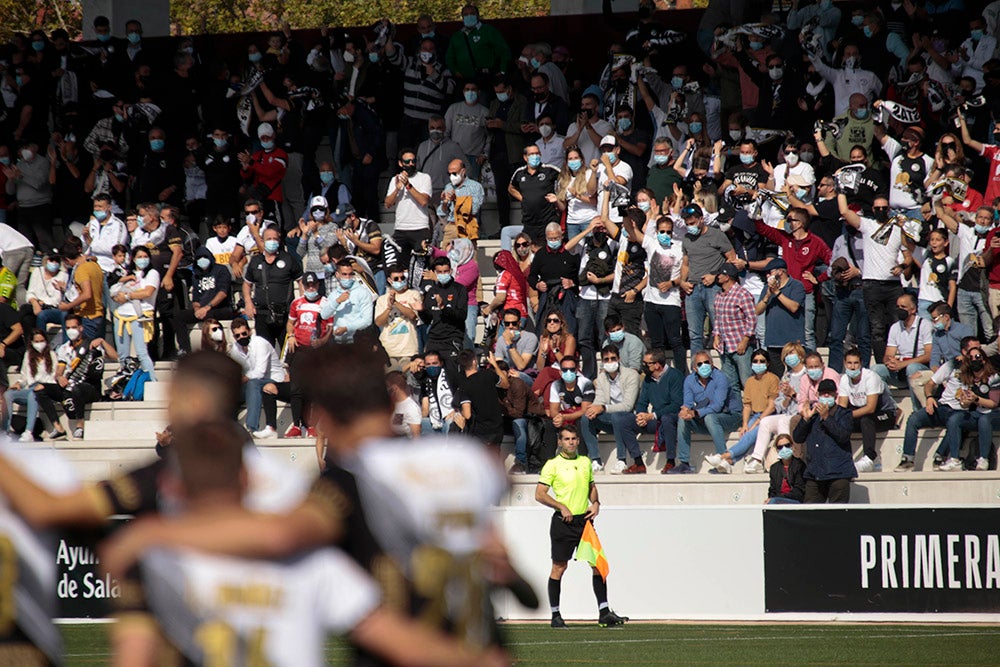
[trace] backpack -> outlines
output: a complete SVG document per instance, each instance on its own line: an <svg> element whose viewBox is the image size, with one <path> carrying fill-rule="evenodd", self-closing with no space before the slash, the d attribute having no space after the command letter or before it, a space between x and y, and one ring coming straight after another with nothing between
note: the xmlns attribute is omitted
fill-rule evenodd
<svg viewBox="0 0 1000 667"><path fill-rule="evenodd" d="M139 401L144 400L144 386L146 382L150 380L150 375L147 371L141 370L134 372L125 386L122 395L122 400Z"/></svg>

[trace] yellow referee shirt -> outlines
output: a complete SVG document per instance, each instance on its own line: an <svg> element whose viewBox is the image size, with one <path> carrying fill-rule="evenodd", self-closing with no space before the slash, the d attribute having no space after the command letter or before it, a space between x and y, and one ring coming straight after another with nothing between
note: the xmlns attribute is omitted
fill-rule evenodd
<svg viewBox="0 0 1000 667"><path fill-rule="evenodd" d="M548 486L552 489L556 500L566 506L575 515L585 514L589 507L590 488L593 481L593 474L591 461L588 457L579 455L572 460L560 454L545 463L540 474L539 482Z"/></svg>

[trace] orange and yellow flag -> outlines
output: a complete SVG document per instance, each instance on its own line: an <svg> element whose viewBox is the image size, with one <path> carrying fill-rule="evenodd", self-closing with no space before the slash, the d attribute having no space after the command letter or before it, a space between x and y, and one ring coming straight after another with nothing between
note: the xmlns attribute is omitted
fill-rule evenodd
<svg viewBox="0 0 1000 667"><path fill-rule="evenodd" d="M576 550L575 559L588 562L592 567L596 568L604 580L606 580L609 572L609 565L604 553L603 548L592 524L589 520L586 523L580 542Z"/></svg>

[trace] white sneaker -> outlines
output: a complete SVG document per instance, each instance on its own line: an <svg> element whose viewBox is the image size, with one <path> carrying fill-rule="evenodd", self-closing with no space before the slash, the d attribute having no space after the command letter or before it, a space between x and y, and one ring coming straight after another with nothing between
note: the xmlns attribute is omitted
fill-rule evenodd
<svg viewBox="0 0 1000 667"><path fill-rule="evenodd" d="M626 462L621 460L617 460L606 469L610 474L616 475L621 474L627 467Z"/></svg>
<svg viewBox="0 0 1000 667"><path fill-rule="evenodd" d="M267 425L263 430L256 431L252 434L255 439L267 439L276 438L278 434L275 429Z"/></svg>
<svg viewBox="0 0 1000 667"><path fill-rule="evenodd" d="M938 471L945 472L961 471L963 467L962 461L956 457L951 457L941 464L937 469Z"/></svg>
<svg viewBox="0 0 1000 667"><path fill-rule="evenodd" d="M869 472L875 472L875 462L866 455L855 462L855 466L858 473Z"/></svg>
<svg viewBox="0 0 1000 667"><path fill-rule="evenodd" d="M19 442L35 442L35 438L31 432L27 430L21 434L19 438ZM987 468L982 468L985 469Z"/></svg>
<svg viewBox="0 0 1000 667"><path fill-rule="evenodd" d="M765 472L764 468L761 462L756 459L751 457L746 459L743 471L747 474L756 474Z"/></svg>
<svg viewBox="0 0 1000 667"><path fill-rule="evenodd" d="M605 469L601 462L594 460L592 463L592 472L595 473L601 472Z"/></svg>
<svg viewBox="0 0 1000 667"><path fill-rule="evenodd" d="M724 459L720 459L719 464L715 466L715 470L719 473L724 474L731 474L733 471L733 465L728 460Z"/></svg>
<svg viewBox="0 0 1000 667"><path fill-rule="evenodd" d="M989 460L983 457L978 457L976 463L976 471L987 471L989 468Z"/></svg>
<svg viewBox="0 0 1000 667"><path fill-rule="evenodd" d="M711 454L704 457L709 466L713 468L717 468L721 463L723 459L721 454Z"/></svg>

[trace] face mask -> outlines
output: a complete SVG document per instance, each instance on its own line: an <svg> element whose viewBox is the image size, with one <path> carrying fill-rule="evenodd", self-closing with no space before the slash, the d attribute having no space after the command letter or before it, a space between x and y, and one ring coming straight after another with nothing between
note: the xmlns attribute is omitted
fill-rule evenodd
<svg viewBox="0 0 1000 667"><path fill-rule="evenodd" d="M151 150L156 152L164 150L165 145L165 141L161 139L150 139L149 143Z"/></svg>
<svg viewBox="0 0 1000 667"><path fill-rule="evenodd" d="M651 207L651 203L648 201L641 201L636 204L639 209L645 213L649 211Z"/></svg>
<svg viewBox="0 0 1000 667"><path fill-rule="evenodd" d="M799 356L794 353L785 356L784 361L787 367L793 368L799 364L800 360Z"/></svg>
<svg viewBox="0 0 1000 667"><path fill-rule="evenodd" d="M23 149L21 152L21 156L24 160L29 162L33 159L34 155L33 151L29 149Z"/></svg>
<svg viewBox="0 0 1000 667"><path fill-rule="evenodd" d="M699 236L701 232L701 228L700 225L687 225L686 228L687 234L691 236Z"/></svg>
<svg viewBox="0 0 1000 667"><path fill-rule="evenodd" d="M558 250L562 244L562 240L547 240L547 247L553 250Z"/></svg>
<svg viewBox="0 0 1000 667"><path fill-rule="evenodd" d="M469 104L474 104L478 99L478 93L475 91L464 91L464 97L465 101Z"/></svg>
<svg viewBox="0 0 1000 667"><path fill-rule="evenodd" d="M269 151L273 149L275 145L273 141L265 141L261 140L261 146L265 151Z"/></svg>
<svg viewBox="0 0 1000 667"><path fill-rule="evenodd" d="M769 77L774 81L780 80L783 76L785 70L781 67L769 68Z"/></svg>
<svg viewBox="0 0 1000 667"><path fill-rule="evenodd" d="M608 159L611 164L614 164L617 160L617 156L615 153L611 152L607 152L603 154Z"/></svg>
<svg viewBox="0 0 1000 667"><path fill-rule="evenodd" d="M537 58L533 57L529 60L529 65L530 65L532 69L538 69L541 65L540 61Z"/></svg>
<svg viewBox="0 0 1000 667"><path fill-rule="evenodd" d="M316 301L319 297L319 292L315 290L307 290L303 292L303 296L309 301Z"/></svg>
<svg viewBox="0 0 1000 667"><path fill-rule="evenodd" d="M752 155L740 154L740 162L744 165L749 165L753 163L756 158Z"/></svg>
<svg viewBox="0 0 1000 667"><path fill-rule="evenodd" d="M213 138L213 142L216 147L220 149L225 149L228 145L228 140L223 138Z"/></svg>
<svg viewBox="0 0 1000 667"><path fill-rule="evenodd" d="M785 156L785 160L786 164L790 167L796 166L799 162L799 155L795 153L791 153Z"/></svg>
<svg viewBox="0 0 1000 667"><path fill-rule="evenodd" d="M985 361L982 359L977 359L969 361L970 369L974 372L978 372L982 370L985 366Z"/></svg>
<svg viewBox="0 0 1000 667"><path fill-rule="evenodd" d="M792 458L793 454L791 447L783 447L777 450L778 456L780 460L786 461L791 458Z"/></svg>
<svg viewBox="0 0 1000 667"><path fill-rule="evenodd" d="M813 152L807 151L803 151L799 154L802 161L810 164L814 156Z"/></svg>
<svg viewBox="0 0 1000 667"><path fill-rule="evenodd" d="M605 371L611 374L618 372L620 366L618 361L613 362L609 362L602 364Z"/></svg>
<svg viewBox="0 0 1000 667"><path fill-rule="evenodd" d="M608 333L608 337L612 342L619 343L623 341L625 337L625 333L624 329Z"/></svg>
<svg viewBox="0 0 1000 667"><path fill-rule="evenodd" d="M356 61L356 57L353 53L345 51L342 56L344 62L348 64L352 64ZM257 61L251 60L252 63Z"/></svg>
<svg viewBox="0 0 1000 667"><path fill-rule="evenodd" d="M77 340L80 336L80 329L70 328L66 330L66 335L69 340L73 341Z"/></svg>
<svg viewBox="0 0 1000 667"><path fill-rule="evenodd" d="M761 363L754 363L751 365L751 369L754 374L757 375L763 374L767 369L767 364Z"/></svg>
<svg viewBox="0 0 1000 667"><path fill-rule="evenodd" d="M35 350L37 352L41 353L45 349L47 344L44 342L32 342L32 346Z"/></svg>
<svg viewBox="0 0 1000 667"><path fill-rule="evenodd" d="M324 272L331 274L334 272L334 265L331 263L325 263L323 266Z"/></svg>
<svg viewBox="0 0 1000 667"><path fill-rule="evenodd" d="M539 167L541 164L541 156L533 154L528 156L527 163L530 167L535 168Z"/></svg>
<svg viewBox="0 0 1000 667"><path fill-rule="evenodd" d="M31 42L32 48L37 52L42 52L45 48L45 42L40 40L36 40Z"/></svg>
<svg viewBox="0 0 1000 667"><path fill-rule="evenodd" d="M804 189L796 189L796 197L801 200L806 199L809 195L809 191Z"/></svg>
<svg viewBox="0 0 1000 667"><path fill-rule="evenodd" d="M632 124L632 120L629 118L619 118L617 121L617 127L620 132L626 132L631 128Z"/></svg>
<svg viewBox="0 0 1000 667"><path fill-rule="evenodd" d="M522 257L526 257L530 252L530 247L524 247L520 248L516 248L515 250L517 255Z"/></svg>
<svg viewBox="0 0 1000 667"><path fill-rule="evenodd" d="M984 31L980 29L973 29L970 34L974 41L980 41L984 35Z"/></svg>
<svg viewBox="0 0 1000 667"><path fill-rule="evenodd" d="M451 183L454 187L457 187L464 181L465 177L463 174L449 174L449 179Z"/></svg>
<svg viewBox="0 0 1000 667"><path fill-rule="evenodd" d="M355 284L355 280L352 276L352 278L338 278L338 281L341 287L345 290L349 290Z"/></svg>
<svg viewBox="0 0 1000 667"><path fill-rule="evenodd" d="M378 53L372 52L371 51L368 55L369 61L372 63L377 63L379 59L379 57Z"/></svg>
<svg viewBox="0 0 1000 667"><path fill-rule="evenodd" d="M463 15L463 22L464 26L470 28L474 28L478 24L479 20L478 15L474 14L470 15Z"/></svg>
<svg viewBox="0 0 1000 667"><path fill-rule="evenodd" d="M496 94L496 99L500 102L504 102L508 101L510 95L506 92L499 92L497 93Z"/></svg>
<svg viewBox="0 0 1000 667"><path fill-rule="evenodd" d="M823 405L829 408L833 407L836 402L836 398L832 396L818 396L818 402Z"/></svg>
<svg viewBox="0 0 1000 667"><path fill-rule="evenodd" d="M711 376L713 368L710 364L702 364L697 367L697 372L699 376L703 378L707 378Z"/></svg>
<svg viewBox="0 0 1000 667"><path fill-rule="evenodd" d="M111 37L112 37L110 33L106 33L108 34L98 34L97 36L97 40L103 43L110 41Z"/></svg>
<svg viewBox="0 0 1000 667"><path fill-rule="evenodd" d="M751 50L757 51L763 48L763 43L758 41L751 41L749 44Z"/></svg>
<svg viewBox="0 0 1000 667"><path fill-rule="evenodd" d="M448 285L452 281L452 277L450 273L443 274L439 273L436 275L436 279L439 284L443 286Z"/></svg>
<svg viewBox="0 0 1000 667"><path fill-rule="evenodd" d="M460 258L461 260L461 255L459 251L452 249L447 252L447 255L452 264L458 265Z"/></svg>
<svg viewBox="0 0 1000 667"><path fill-rule="evenodd" d="M141 40L141 34L134 32L128 32L126 37L130 43L134 45L139 43Z"/></svg>
<svg viewBox="0 0 1000 667"><path fill-rule="evenodd" d="M521 336L521 331L519 330L516 330L512 331L512 340L515 341L519 340Z"/></svg>
<svg viewBox="0 0 1000 667"><path fill-rule="evenodd" d="M990 227L977 224L974 227L976 233L980 235L984 235L988 233L990 229Z"/></svg>
<svg viewBox="0 0 1000 667"><path fill-rule="evenodd" d="M261 61L263 56L260 52L256 52L248 54L248 61L251 63L257 63ZM346 58L347 54L345 54L345 62Z"/></svg>
<svg viewBox="0 0 1000 667"><path fill-rule="evenodd" d="M552 126L546 124L544 125L539 125L538 128L539 132L542 137L547 138L552 134L553 130Z"/></svg>
<svg viewBox="0 0 1000 667"><path fill-rule="evenodd" d="M666 247L670 247L672 243L672 239L670 234L666 232L657 232L657 239L661 246Z"/></svg>
<svg viewBox="0 0 1000 667"><path fill-rule="evenodd" d="M654 155L653 160L654 160L654 164L658 166L662 166L667 164L669 160L669 156L663 155Z"/></svg>
<svg viewBox="0 0 1000 667"><path fill-rule="evenodd" d="M567 161L567 166L571 171L575 172L581 169L582 165L582 160L578 159L572 159Z"/></svg>
<svg viewBox="0 0 1000 667"><path fill-rule="evenodd" d="M671 79L671 84L674 89L679 89L683 87L684 81L682 77L678 76L673 76Z"/></svg>
<svg viewBox="0 0 1000 667"><path fill-rule="evenodd" d="M9 157L0 157L0 165L8 166L10 165L11 161Z"/></svg>
<svg viewBox="0 0 1000 667"><path fill-rule="evenodd" d="M136 258L134 263L137 269L142 270L147 269L150 263L150 258Z"/></svg>
<svg viewBox="0 0 1000 667"><path fill-rule="evenodd" d="M54 274L58 272L59 268L59 263L55 262L47 262L45 267L48 272Z"/></svg>
<svg viewBox="0 0 1000 667"><path fill-rule="evenodd" d="M728 133L730 137L734 142L740 140L743 134L742 130L736 130L730 129Z"/></svg>
<svg viewBox="0 0 1000 667"><path fill-rule="evenodd" d="M856 56L851 56L844 59L844 67L847 69L854 69L858 66L859 58Z"/></svg>
<svg viewBox="0 0 1000 667"><path fill-rule="evenodd" d="M858 378L861 374L861 369L848 369L844 372L850 379L854 379Z"/></svg>
<svg viewBox="0 0 1000 667"><path fill-rule="evenodd" d="M322 184L327 185L331 184L334 180L334 176L333 172L329 171L323 171L319 173L320 179Z"/></svg>
<svg viewBox="0 0 1000 667"><path fill-rule="evenodd" d="M852 24L855 26L861 26L864 22L864 15L854 15L851 19Z"/></svg>
<svg viewBox="0 0 1000 667"><path fill-rule="evenodd" d="M720 223L719 226L720 231L724 232L724 233L728 232L731 228L732 227L732 223L730 222L726 222L728 223Z"/></svg>
<svg viewBox="0 0 1000 667"><path fill-rule="evenodd" d="M689 129L691 134L700 134L703 129L703 124L700 122L693 122L689 124Z"/></svg>
<svg viewBox="0 0 1000 667"><path fill-rule="evenodd" d="M435 55L433 52L425 51L421 51L418 55L419 59L425 64L429 63L434 60Z"/></svg>
<svg viewBox="0 0 1000 667"><path fill-rule="evenodd" d="M20 88L24 85L24 81L22 76L18 75L16 76L15 77L15 81L16 85Z"/></svg>
<svg viewBox="0 0 1000 667"><path fill-rule="evenodd" d="M822 368L818 369L807 369L806 373L811 380L816 381L821 380L823 373L823 369Z"/></svg>
<svg viewBox="0 0 1000 667"><path fill-rule="evenodd" d="M933 326L935 330L939 331L943 331L945 328L945 323L942 321L938 321L933 323Z"/></svg>
<svg viewBox="0 0 1000 667"><path fill-rule="evenodd" d="M224 333L221 328L217 328L210 332L210 339L216 342L220 342L224 340Z"/></svg>
<svg viewBox="0 0 1000 667"><path fill-rule="evenodd" d="M213 262L210 258L202 257L197 259L196 263L199 268L203 271L207 271L210 267Z"/></svg>
<svg viewBox="0 0 1000 667"><path fill-rule="evenodd" d="M108 212L104 211L94 210L93 213L94 218L100 222L103 222L108 216Z"/></svg>
<svg viewBox="0 0 1000 667"><path fill-rule="evenodd" d="M863 32L866 38L871 38L873 34L873 33L872 29L868 26L867 25L863 27Z"/></svg>
<svg viewBox="0 0 1000 667"><path fill-rule="evenodd" d="M441 371L441 366L425 366L425 373L431 378L436 378L440 375Z"/></svg>
<svg viewBox="0 0 1000 667"><path fill-rule="evenodd" d="M264 242L264 247L265 251L271 254L277 253L280 246L280 241L271 239Z"/></svg>
<svg viewBox="0 0 1000 667"><path fill-rule="evenodd" d="M899 321L905 321L909 316L909 312L904 309L898 307L895 311L896 316Z"/></svg>
<svg viewBox="0 0 1000 667"><path fill-rule="evenodd" d="M571 370L567 369L562 371L561 376L565 384L566 383L573 383L577 378L577 374L575 370Z"/></svg>
<svg viewBox="0 0 1000 667"><path fill-rule="evenodd" d="M406 281L394 281L390 284L395 291L400 292L404 291L406 288Z"/></svg>

